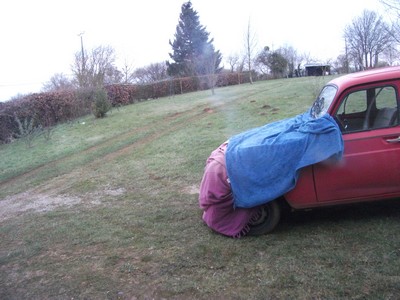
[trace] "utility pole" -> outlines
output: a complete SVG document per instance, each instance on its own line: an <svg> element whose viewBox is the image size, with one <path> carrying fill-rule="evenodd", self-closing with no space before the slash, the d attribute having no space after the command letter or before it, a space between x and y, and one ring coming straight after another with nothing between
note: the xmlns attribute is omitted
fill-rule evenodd
<svg viewBox="0 0 400 300"><path fill-rule="evenodd" d="M82 32L79 34L77 35L80 36L81 42L81 51L82 67L82 71L86 70L85 69L85 64L84 53L83 40L83 36L84 32Z"/></svg>
<svg viewBox="0 0 400 300"><path fill-rule="evenodd" d="M79 82L80 82L80 86L83 87L86 85L85 82L86 81L85 78L86 74L85 69L85 63L84 50L83 41L83 37L84 31L77 35L80 37L81 43L81 61L82 59L81 72Z"/></svg>

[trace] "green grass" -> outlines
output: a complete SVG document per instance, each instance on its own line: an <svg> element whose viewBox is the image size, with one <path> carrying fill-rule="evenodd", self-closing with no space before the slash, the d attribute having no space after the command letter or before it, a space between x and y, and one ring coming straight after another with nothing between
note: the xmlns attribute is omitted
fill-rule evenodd
<svg viewBox="0 0 400 300"><path fill-rule="evenodd" d="M211 151L233 134L305 111L313 101L316 78L300 78L269 81L217 89L214 96L208 91L148 101L113 110L106 119L96 120L90 116L55 128L50 141L35 139L33 148L29 149L20 141L0 147L0 299L252 299L396 299L400 297L400 276L399 202L390 202L293 213L284 217L277 230L269 235L234 240L214 233L202 223L196 192L202 175L205 162Z"/></svg>

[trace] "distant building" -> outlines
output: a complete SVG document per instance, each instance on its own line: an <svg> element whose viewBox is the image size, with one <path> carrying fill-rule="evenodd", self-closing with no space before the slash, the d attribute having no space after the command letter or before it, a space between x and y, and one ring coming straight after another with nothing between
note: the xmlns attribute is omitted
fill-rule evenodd
<svg viewBox="0 0 400 300"><path fill-rule="evenodd" d="M331 69L330 65L322 64L308 64L304 66L305 70L305 76L314 76L331 75Z"/></svg>

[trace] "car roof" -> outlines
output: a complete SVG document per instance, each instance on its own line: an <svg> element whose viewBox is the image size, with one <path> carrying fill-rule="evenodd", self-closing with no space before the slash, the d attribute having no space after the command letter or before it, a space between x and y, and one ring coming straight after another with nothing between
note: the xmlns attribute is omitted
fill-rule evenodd
<svg viewBox="0 0 400 300"><path fill-rule="evenodd" d="M350 87L362 84L394 79L400 79L400 66L395 66L393 67L386 67L367 70L348 74L331 80L328 84L337 86L340 92Z"/></svg>

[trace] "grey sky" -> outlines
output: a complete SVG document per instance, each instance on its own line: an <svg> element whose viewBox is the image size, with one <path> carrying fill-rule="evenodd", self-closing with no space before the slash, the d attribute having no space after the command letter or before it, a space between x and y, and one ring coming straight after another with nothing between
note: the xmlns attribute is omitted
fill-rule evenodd
<svg viewBox="0 0 400 300"><path fill-rule="evenodd" d="M0 101L5 101L16 95L40 91L44 83L56 73L70 74L75 52L80 51L80 42L79 33L84 31L83 40L86 50L101 45L109 45L115 49L117 57L117 66L121 67L126 62L135 68L170 59L168 53L172 51L168 41L173 38L183 0L155 0L151 1L125 0L106 1L102 0L4 0L0 12L0 27L2 47L0 54ZM278 1L256 0L239 1L235 0L192 0L193 8L199 13L200 21L214 39L214 44L224 57L241 52L243 47L243 37L249 18L257 38L259 47L268 46L273 48L288 45L321 61L336 59L343 49L343 29L356 17L360 16L364 9L380 10L381 6L378 0L302 0L282 0Z"/></svg>

